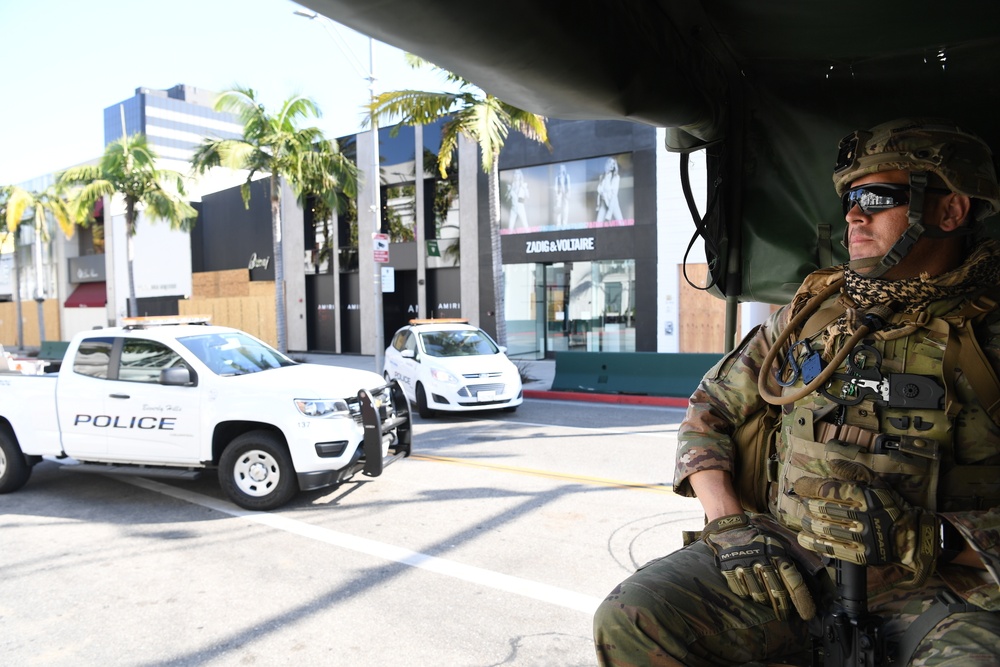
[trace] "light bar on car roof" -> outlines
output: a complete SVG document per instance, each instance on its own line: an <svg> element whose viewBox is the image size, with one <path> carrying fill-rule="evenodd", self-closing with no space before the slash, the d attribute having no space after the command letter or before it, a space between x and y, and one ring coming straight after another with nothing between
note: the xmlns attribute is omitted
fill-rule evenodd
<svg viewBox="0 0 1000 667"><path fill-rule="evenodd" d="M466 324L470 323L467 318L429 318L427 319L410 319L409 322L411 325L424 324L459 323Z"/></svg>
<svg viewBox="0 0 1000 667"><path fill-rule="evenodd" d="M194 325L206 325L210 323L211 319L211 315L190 315L186 316L157 316L135 317L126 317L121 319L121 323L124 328L133 329L161 326Z"/></svg>

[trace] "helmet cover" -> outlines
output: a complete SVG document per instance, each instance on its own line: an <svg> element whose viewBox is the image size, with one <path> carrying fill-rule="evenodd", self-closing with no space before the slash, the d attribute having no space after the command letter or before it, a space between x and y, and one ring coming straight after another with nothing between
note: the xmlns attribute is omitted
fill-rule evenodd
<svg viewBox="0 0 1000 667"><path fill-rule="evenodd" d="M838 195L842 197L856 179L874 173L893 170L933 173L941 179L950 191L979 200L980 204L973 207L975 218L980 220L1000 211L1000 194L991 151L985 142L977 136L961 129L951 121L932 118L902 118L878 125L868 130L857 131L841 140L833 181Z"/></svg>

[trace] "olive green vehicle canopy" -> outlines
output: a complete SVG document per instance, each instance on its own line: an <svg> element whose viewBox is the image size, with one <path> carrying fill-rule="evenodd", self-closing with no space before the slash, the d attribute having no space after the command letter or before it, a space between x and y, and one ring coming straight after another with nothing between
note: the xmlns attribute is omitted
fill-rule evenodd
<svg viewBox="0 0 1000 667"><path fill-rule="evenodd" d="M675 151L707 150L711 193L695 193L698 200L713 202L705 218L704 239L718 295L737 301L784 302L810 270L847 259L840 242L845 224L831 180L839 140L852 131L902 116L945 116L977 134L1000 151L1000 3L995 0L879 0L700 0L509 0L500 4L459 0L304 0L301 4L372 37L418 55L469 80L507 102L545 116L564 119L626 119L668 128L668 146Z"/></svg>

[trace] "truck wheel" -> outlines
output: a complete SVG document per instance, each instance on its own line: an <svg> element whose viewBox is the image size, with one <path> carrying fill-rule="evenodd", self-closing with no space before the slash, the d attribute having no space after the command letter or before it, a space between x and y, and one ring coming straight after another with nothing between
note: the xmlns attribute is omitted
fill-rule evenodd
<svg viewBox="0 0 1000 667"><path fill-rule="evenodd" d="M428 406L426 394L422 385L418 384L416 388L416 401L418 412L421 418L427 419L433 417L435 411Z"/></svg>
<svg viewBox="0 0 1000 667"><path fill-rule="evenodd" d="M20 489L29 479L32 467L27 461L13 435L5 429L0 429L0 493L8 493Z"/></svg>
<svg viewBox="0 0 1000 667"><path fill-rule="evenodd" d="M298 490L298 486L292 461L286 446L279 436L267 431L260 430L248 432L235 438L222 453L219 464L219 479L222 489L233 502L243 508L253 510L269 510L277 508L289 501Z"/></svg>

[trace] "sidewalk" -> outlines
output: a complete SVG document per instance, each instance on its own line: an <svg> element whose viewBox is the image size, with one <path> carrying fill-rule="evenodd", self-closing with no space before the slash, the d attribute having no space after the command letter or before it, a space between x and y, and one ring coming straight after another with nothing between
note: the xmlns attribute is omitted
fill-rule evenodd
<svg viewBox="0 0 1000 667"><path fill-rule="evenodd" d="M555 361L550 359L542 360L513 360L526 378L524 382L524 398L579 401L599 403L659 406L685 409L688 404L687 398L617 394L600 394L588 392L553 391L552 387L555 376ZM321 353L289 352L290 357L298 361L382 372L375 369L374 355Z"/></svg>

